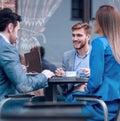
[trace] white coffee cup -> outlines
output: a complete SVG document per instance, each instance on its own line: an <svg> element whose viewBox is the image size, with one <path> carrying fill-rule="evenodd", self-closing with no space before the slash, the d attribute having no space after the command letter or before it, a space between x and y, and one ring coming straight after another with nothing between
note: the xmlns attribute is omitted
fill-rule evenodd
<svg viewBox="0 0 120 121"><path fill-rule="evenodd" d="M76 72L74 71L66 71L65 74L66 77L75 77L76 76Z"/></svg>

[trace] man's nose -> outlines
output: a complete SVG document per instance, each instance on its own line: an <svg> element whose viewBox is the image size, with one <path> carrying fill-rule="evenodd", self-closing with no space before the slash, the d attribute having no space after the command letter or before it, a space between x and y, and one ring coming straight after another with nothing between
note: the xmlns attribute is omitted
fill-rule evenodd
<svg viewBox="0 0 120 121"><path fill-rule="evenodd" d="M73 39L76 40L79 38L76 36L75 35Z"/></svg>

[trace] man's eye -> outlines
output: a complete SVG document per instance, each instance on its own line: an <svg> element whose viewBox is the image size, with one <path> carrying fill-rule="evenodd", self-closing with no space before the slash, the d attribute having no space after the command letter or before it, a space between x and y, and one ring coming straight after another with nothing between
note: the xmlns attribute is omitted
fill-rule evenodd
<svg viewBox="0 0 120 121"><path fill-rule="evenodd" d="M73 37L76 37L74 36L76 35L72 34Z"/></svg>
<svg viewBox="0 0 120 121"><path fill-rule="evenodd" d="M83 36L79 34L76 36L80 37Z"/></svg>

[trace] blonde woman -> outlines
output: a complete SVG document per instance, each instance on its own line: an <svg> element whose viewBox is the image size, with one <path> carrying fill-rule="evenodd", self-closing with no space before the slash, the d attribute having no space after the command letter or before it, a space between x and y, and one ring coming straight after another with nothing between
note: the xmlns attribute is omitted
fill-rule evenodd
<svg viewBox="0 0 120 121"><path fill-rule="evenodd" d="M119 101L120 99L120 15L118 11L113 7L109 5L103 5L98 9L94 23L94 29L95 33L99 34L100 36L93 40L92 43L92 49L90 57L90 68L91 70L90 75L91 73L87 86L87 91L85 92L74 92L74 94L85 94L89 95L89 94L102 96L102 101L103 99L106 103L108 108L108 113L109 121L113 121L116 115L119 105L118 99ZM91 112L93 113L93 117L88 121L103 121L104 119L103 112L99 105L100 104L92 104L88 103L88 105L83 108L83 112ZM75 99L73 99L72 95L68 95L66 101L75 101Z"/></svg>

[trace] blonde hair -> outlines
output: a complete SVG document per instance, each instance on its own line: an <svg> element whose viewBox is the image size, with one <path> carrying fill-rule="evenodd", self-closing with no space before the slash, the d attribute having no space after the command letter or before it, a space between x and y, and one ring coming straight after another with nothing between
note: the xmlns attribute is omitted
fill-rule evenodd
<svg viewBox="0 0 120 121"><path fill-rule="evenodd" d="M87 23L78 23L72 26L72 31L80 29L84 28L83 29L85 30L86 34L90 34L91 32L91 26Z"/></svg>
<svg viewBox="0 0 120 121"><path fill-rule="evenodd" d="M96 20L99 24L104 35L105 36L109 39L111 48L114 56L117 62L120 64L120 15L118 11L113 6L109 5L104 5L102 6L98 9L98 10L96 14Z"/></svg>

